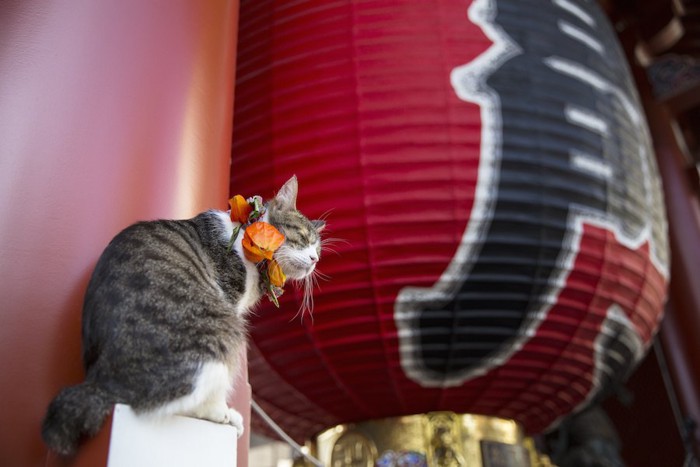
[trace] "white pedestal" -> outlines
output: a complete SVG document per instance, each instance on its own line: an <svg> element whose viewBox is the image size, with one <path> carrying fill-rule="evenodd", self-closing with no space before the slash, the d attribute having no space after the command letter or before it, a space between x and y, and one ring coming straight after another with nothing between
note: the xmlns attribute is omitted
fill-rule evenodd
<svg viewBox="0 0 700 467"><path fill-rule="evenodd" d="M237 460L237 433L234 427L197 419L178 416L156 419L136 415L128 405L116 404L114 411L107 467L157 467L161 466L174 467L206 466L215 467L235 467Z"/></svg>

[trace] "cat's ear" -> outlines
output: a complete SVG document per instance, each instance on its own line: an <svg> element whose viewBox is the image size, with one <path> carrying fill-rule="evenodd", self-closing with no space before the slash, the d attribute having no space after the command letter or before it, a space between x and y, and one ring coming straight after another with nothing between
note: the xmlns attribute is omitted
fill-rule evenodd
<svg viewBox="0 0 700 467"><path fill-rule="evenodd" d="M311 222L312 224L315 228L318 233L320 233L324 230L326 226L326 222L322 220L312 220Z"/></svg>
<svg viewBox="0 0 700 467"><path fill-rule="evenodd" d="M275 200L280 209L296 209L296 201L298 190L298 184L297 179L294 174L281 188L275 197Z"/></svg>

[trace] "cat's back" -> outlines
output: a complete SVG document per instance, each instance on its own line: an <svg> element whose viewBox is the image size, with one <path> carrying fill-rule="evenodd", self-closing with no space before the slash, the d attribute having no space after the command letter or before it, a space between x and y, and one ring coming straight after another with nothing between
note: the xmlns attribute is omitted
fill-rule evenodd
<svg viewBox="0 0 700 467"><path fill-rule="evenodd" d="M217 261L212 256L220 254L217 237L218 222L216 216L206 213L189 220L162 220L142 222L131 225L116 235L103 252L96 266L86 292L83 310L84 363L88 369L107 348L132 347L131 341L165 342L162 347L168 348L175 342L203 342L210 338L221 340L217 330L236 326L235 305L222 287ZM228 253L226 267L236 270L237 256Z"/></svg>
<svg viewBox="0 0 700 467"><path fill-rule="evenodd" d="M110 262L114 261L120 263L127 262L133 259L143 259L142 255L146 254L151 259L177 259L177 253L185 257L194 254L200 253L201 243L192 220L154 220L138 222L127 227L113 238L103 252L98 263Z"/></svg>
<svg viewBox="0 0 700 467"><path fill-rule="evenodd" d="M111 316L141 315L137 319L156 318L160 314L172 316L185 312L196 303L219 298L222 294L217 278L216 267L197 228L195 220L162 220L139 222L128 227L115 236L105 249L97 262L86 292L83 310L83 324L90 328L95 314L99 314L102 322L108 322L104 318Z"/></svg>
<svg viewBox="0 0 700 467"><path fill-rule="evenodd" d="M179 281L186 277L210 286L209 276L213 273L207 266L207 257L191 221L157 220L136 223L126 228L114 237L102 253L95 267L88 289L86 299L103 289L109 289L113 299L117 299L119 293L134 293L143 292L147 289L161 287L174 280ZM194 274L198 269L200 274Z"/></svg>

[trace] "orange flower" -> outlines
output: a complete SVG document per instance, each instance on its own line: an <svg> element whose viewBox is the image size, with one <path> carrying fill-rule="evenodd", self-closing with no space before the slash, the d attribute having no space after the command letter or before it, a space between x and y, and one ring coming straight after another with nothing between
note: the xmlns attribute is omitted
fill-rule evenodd
<svg viewBox="0 0 700 467"><path fill-rule="evenodd" d="M244 224L248 222L248 218L253 208L244 197L240 195L237 195L229 200L229 202L231 209L231 220L234 222L238 222Z"/></svg>
<svg viewBox="0 0 700 467"><path fill-rule="evenodd" d="M246 228L242 242L244 253L247 259L253 262L257 263L265 259L271 260L275 251L281 246L285 239L284 235L279 232L275 227L265 222L259 221L252 224Z"/></svg>
<svg viewBox="0 0 700 467"><path fill-rule="evenodd" d="M279 264L274 260L270 260L268 267L268 275L270 283L275 286L279 287L283 287L286 281L286 277Z"/></svg>

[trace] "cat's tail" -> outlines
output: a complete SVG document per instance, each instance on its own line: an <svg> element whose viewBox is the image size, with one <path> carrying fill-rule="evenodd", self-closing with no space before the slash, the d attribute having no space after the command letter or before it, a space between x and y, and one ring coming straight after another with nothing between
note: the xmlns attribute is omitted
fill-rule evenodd
<svg viewBox="0 0 700 467"><path fill-rule="evenodd" d="M78 385L63 389L54 399L49 406L42 425L42 437L51 450L63 455L70 455L74 453L82 436L94 436L100 429L106 417L110 412L114 403L113 398L94 383L85 382Z"/></svg>

